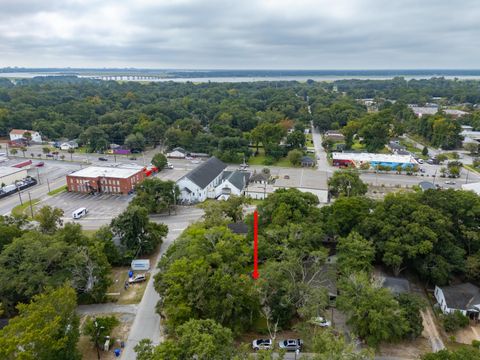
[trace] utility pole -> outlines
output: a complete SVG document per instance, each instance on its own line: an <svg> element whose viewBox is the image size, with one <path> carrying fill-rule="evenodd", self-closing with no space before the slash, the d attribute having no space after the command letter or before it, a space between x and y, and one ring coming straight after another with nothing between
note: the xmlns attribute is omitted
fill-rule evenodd
<svg viewBox="0 0 480 360"><path fill-rule="evenodd" d="M21 196L21 191L17 189L17 190L19 197L21 206L22 204L23 206L23 202Z"/></svg>
<svg viewBox="0 0 480 360"><path fill-rule="evenodd" d="M47 177L47 182L48 192L52 192L51 191L49 183L49 179Z"/></svg>
<svg viewBox="0 0 480 360"><path fill-rule="evenodd" d="M39 171L38 167L36 167L37 177L38 184L41 184L39 173ZM47 180L48 182L48 179Z"/></svg>
<svg viewBox="0 0 480 360"><path fill-rule="evenodd" d="M28 193L30 205L30 209L32 218L34 217L33 210L32 202L31 197L31 195L29 191Z"/></svg>

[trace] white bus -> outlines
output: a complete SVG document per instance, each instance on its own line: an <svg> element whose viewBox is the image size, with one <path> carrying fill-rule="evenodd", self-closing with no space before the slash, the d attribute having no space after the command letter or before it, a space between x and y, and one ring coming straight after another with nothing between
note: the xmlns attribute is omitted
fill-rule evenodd
<svg viewBox="0 0 480 360"><path fill-rule="evenodd" d="M79 219L87 214L88 212L87 208L83 208L85 207L75 210L72 214L72 218L75 219Z"/></svg>

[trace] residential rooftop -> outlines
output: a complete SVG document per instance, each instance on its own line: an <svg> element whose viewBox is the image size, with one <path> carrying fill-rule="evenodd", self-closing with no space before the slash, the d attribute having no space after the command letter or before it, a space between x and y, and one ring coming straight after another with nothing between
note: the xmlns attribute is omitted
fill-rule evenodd
<svg viewBox="0 0 480 360"><path fill-rule="evenodd" d="M415 159L410 155L386 154L364 153L356 153L336 152L332 152L332 160L349 160L363 162L371 162L394 163L416 163Z"/></svg>

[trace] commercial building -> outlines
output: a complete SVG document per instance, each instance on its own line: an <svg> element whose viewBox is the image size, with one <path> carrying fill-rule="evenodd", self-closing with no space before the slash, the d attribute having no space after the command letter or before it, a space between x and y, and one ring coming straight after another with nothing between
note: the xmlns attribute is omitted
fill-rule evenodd
<svg viewBox="0 0 480 360"><path fill-rule="evenodd" d="M10 185L27 177L27 169L25 168L9 167L0 167L0 186Z"/></svg>
<svg viewBox="0 0 480 360"><path fill-rule="evenodd" d="M15 141L23 139L26 139L25 134L26 133L30 133L31 135L31 141L36 143L40 143L42 142L42 138L39 132L30 130L16 129L12 129L10 132L10 139L11 141Z"/></svg>
<svg viewBox="0 0 480 360"><path fill-rule="evenodd" d="M145 178L145 173L142 168L137 167L127 168L102 167L92 166L67 175L67 185L68 191L74 192L91 193L102 193L127 194L133 190L135 186Z"/></svg>
<svg viewBox="0 0 480 360"><path fill-rule="evenodd" d="M419 164L412 155L383 154L363 153L334 152L332 155L333 166L356 167L358 168L367 163L370 167L375 168L379 166L388 167L395 170L399 165L404 169L412 167Z"/></svg>

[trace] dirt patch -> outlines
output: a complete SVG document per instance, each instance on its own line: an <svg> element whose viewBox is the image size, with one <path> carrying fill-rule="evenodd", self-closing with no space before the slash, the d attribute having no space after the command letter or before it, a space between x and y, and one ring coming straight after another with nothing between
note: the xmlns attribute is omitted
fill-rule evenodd
<svg viewBox="0 0 480 360"><path fill-rule="evenodd" d="M464 344L471 344L473 340L480 340L480 324L473 325L473 324L465 328L458 331L454 334L456 342Z"/></svg>
<svg viewBox="0 0 480 360"><path fill-rule="evenodd" d="M420 337L416 339L411 341L403 341L398 343L392 344L382 344L377 352L377 355L395 357L399 359L418 359L422 355L426 353L431 352L431 348L428 340L424 337Z"/></svg>
<svg viewBox="0 0 480 360"><path fill-rule="evenodd" d="M113 329L111 336L112 339L117 339L117 341L111 345L110 350L108 351L99 350L101 359L104 360L112 360L117 359L113 352L115 348L120 348L120 342L127 340L130 329L135 318L134 314L120 313L114 314L102 314L102 316L114 316L121 322L117 327ZM97 360L97 351L95 345L91 341L89 336L81 335L78 343L78 347L82 355L82 360ZM82 333L85 322L91 317L89 316L85 316L81 318L81 331Z"/></svg>
<svg viewBox="0 0 480 360"><path fill-rule="evenodd" d="M125 290L125 282L128 281L128 273L130 269L127 267L118 267L112 269L112 278L113 284L109 288L107 292L110 300L119 304L136 304L140 302L142 298L147 285L150 274L146 272L147 280L141 283L133 284L129 285L129 287ZM135 274L140 273L145 273L143 272L135 272Z"/></svg>

